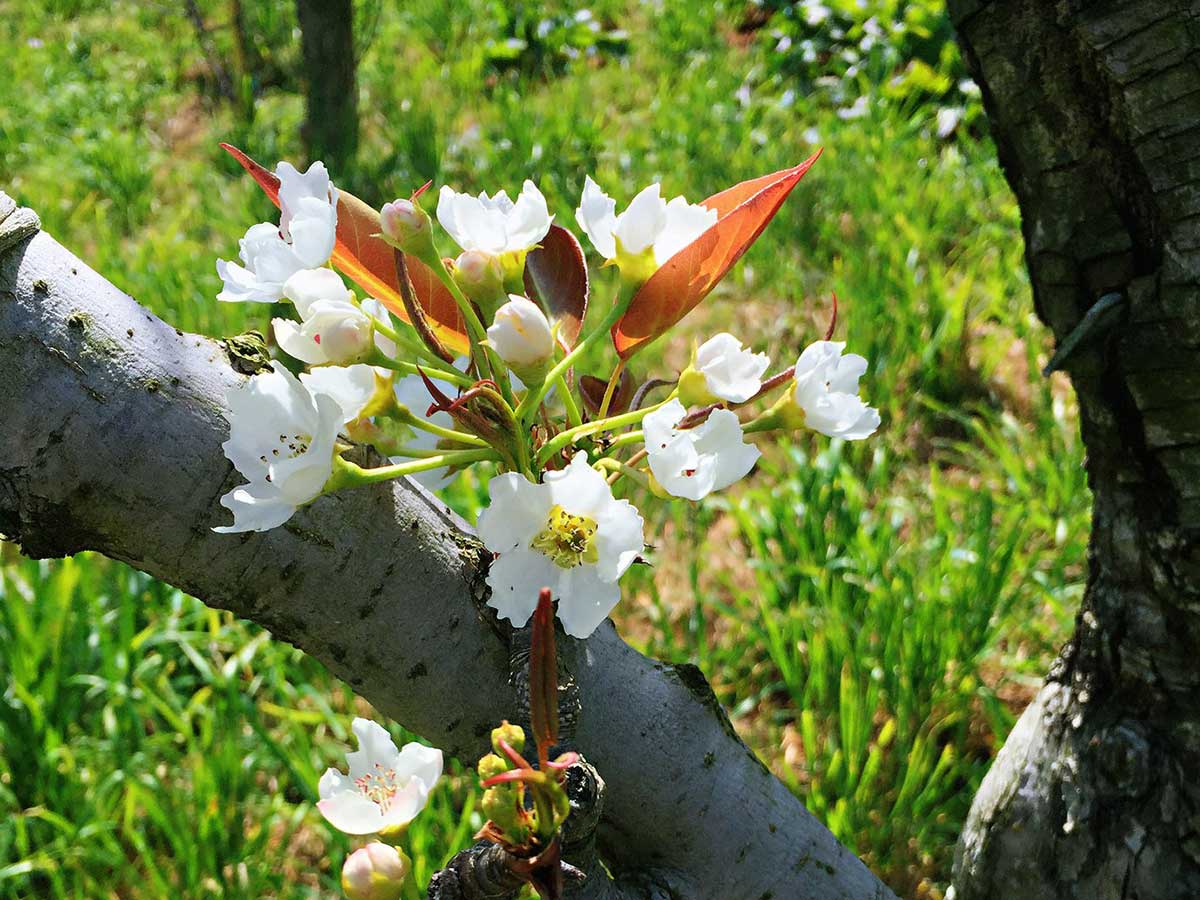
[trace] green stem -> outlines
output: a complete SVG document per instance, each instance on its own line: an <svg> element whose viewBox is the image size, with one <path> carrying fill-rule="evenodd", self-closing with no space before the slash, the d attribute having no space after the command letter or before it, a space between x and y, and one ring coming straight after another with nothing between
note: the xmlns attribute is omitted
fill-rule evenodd
<svg viewBox="0 0 1200 900"><path fill-rule="evenodd" d="M442 366L446 364L444 360L428 348L415 334L409 335L392 327L386 322L368 313L376 330L399 346L437 366ZM379 350L380 355L389 360L389 358Z"/></svg>
<svg viewBox="0 0 1200 900"><path fill-rule="evenodd" d="M645 489L650 490L649 479L644 472L628 464L612 458L606 458L599 461L596 465L605 469L610 469L619 476L627 477ZM615 483L615 479L609 481L610 486Z"/></svg>
<svg viewBox="0 0 1200 900"><path fill-rule="evenodd" d="M491 449L448 451L420 460L376 468L364 469L346 460L339 456L335 456L334 471L326 488L332 490L382 482L404 476L447 466L486 460L499 460L499 455Z"/></svg>
<svg viewBox="0 0 1200 900"><path fill-rule="evenodd" d="M490 446L486 441L475 435L438 425L413 413L408 409L408 415L401 414L397 416L404 423L439 437L476 447L482 448Z"/></svg>
<svg viewBox="0 0 1200 900"><path fill-rule="evenodd" d="M533 414L541 403L549 386L556 383L580 357L598 341L607 335L624 313L633 297L637 287L622 281L617 298L606 317L595 330L587 335L550 370L542 386L535 390L529 390L517 410L518 421L523 424L528 424Z"/></svg>
<svg viewBox="0 0 1200 900"><path fill-rule="evenodd" d="M604 418L608 413L615 391L625 367L625 360L619 360L608 382L599 411L599 418Z"/></svg>
<svg viewBox="0 0 1200 900"><path fill-rule="evenodd" d="M613 439L609 446L614 449L620 447L630 444L642 442L644 439L642 429L627 432Z"/></svg>
<svg viewBox="0 0 1200 900"><path fill-rule="evenodd" d="M450 370L417 364L402 360L392 360L379 351L366 361L370 364L408 375L416 375L422 372L431 378L445 381L461 387L471 387L475 382L470 377L456 370ZM438 359L438 363L444 366L444 361Z"/></svg>
<svg viewBox="0 0 1200 900"><path fill-rule="evenodd" d="M472 348L473 355L479 348L487 362L491 376L497 382L506 401L510 406L515 403L508 377L506 366L495 351L483 343L486 339L486 329L475 311L475 307L449 272L441 258L435 253L435 260L421 260L431 267L453 297L463 316L473 341ZM477 369L482 375L482 371L477 365Z"/></svg>
<svg viewBox="0 0 1200 900"><path fill-rule="evenodd" d="M557 379L556 382L562 395L569 425L575 427L582 424L582 418L580 410L568 386L565 376L560 375Z"/></svg>
<svg viewBox="0 0 1200 900"><path fill-rule="evenodd" d="M658 409L675 397L675 391L670 396L658 404L609 418L586 423L562 432L546 443L537 454L536 462L540 466L559 452L579 439L598 433L640 423L646 415Z"/></svg>

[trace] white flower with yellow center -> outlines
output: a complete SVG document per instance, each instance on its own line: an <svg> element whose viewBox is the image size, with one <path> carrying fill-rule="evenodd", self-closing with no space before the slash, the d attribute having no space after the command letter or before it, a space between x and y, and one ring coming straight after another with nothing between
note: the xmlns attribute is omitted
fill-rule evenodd
<svg viewBox="0 0 1200 900"><path fill-rule="evenodd" d="M224 286L216 299L227 302L276 302L283 296L283 284L299 270L323 267L331 257L336 239L337 193L322 163L315 162L304 174L285 162L281 162L276 171L280 181L281 224L259 223L249 228L239 243L240 264L218 259L217 270Z"/></svg>
<svg viewBox="0 0 1200 900"><path fill-rule="evenodd" d="M447 186L441 188L437 209L438 222L464 251L477 251L500 258L507 269L513 269L518 261L523 266L525 253L537 245L549 231L553 218L549 213L544 196L532 181L526 180L515 204L502 189L493 196L481 193L477 196L456 192Z"/></svg>
<svg viewBox="0 0 1200 900"><path fill-rule="evenodd" d="M816 341L804 350L796 363L792 399L803 413L806 426L828 436L856 440L864 439L874 433L881 421L879 413L858 396L859 380L868 368L868 361L859 354L844 354L844 342Z"/></svg>
<svg viewBox="0 0 1200 900"><path fill-rule="evenodd" d="M226 456L249 482L224 495L220 502L235 515L233 525L214 527L217 532L265 531L283 524L300 507L317 498L331 475L335 441L343 419L342 407L332 396L312 392L278 362L272 363L273 371L256 375L230 390L228 397L230 437L222 446Z"/></svg>
<svg viewBox="0 0 1200 900"><path fill-rule="evenodd" d="M703 423L694 428L680 429L678 425L686 415L686 410L678 400L673 400L643 418L643 431L650 469L658 483L671 495L695 501L714 491L728 487L748 474L761 455L755 446L744 441L741 425L735 413L722 409L714 410Z"/></svg>
<svg viewBox="0 0 1200 900"><path fill-rule="evenodd" d="M633 277L646 278L718 221L718 212L690 203L680 195L667 202L662 199L660 185L655 183L640 191L621 214L617 215L615 200L606 194L589 175L585 180L585 185L576 215L577 222L600 254L607 260L614 262Z"/></svg>
<svg viewBox="0 0 1200 900"><path fill-rule="evenodd" d="M479 516L478 532L488 549L498 555L489 569L488 583L492 593L488 603L516 627L525 626L536 607L540 591L549 587L558 603L558 615L568 635L586 639L619 601L619 579L643 550L643 518L629 501L615 499L604 477L590 466L585 453L579 452L564 470L547 472L539 485L515 473L505 473L489 481L491 503Z"/></svg>
<svg viewBox="0 0 1200 900"><path fill-rule="evenodd" d="M348 775L329 767L320 779L318 809L333 826L346 834L363 835L385 832L407 825L425 806L429 795L442 773L443 761L441 751L412 741L399 750L384 727L367 719L355 718L351 726L360 747L356 752L347 752Z"/></svg>

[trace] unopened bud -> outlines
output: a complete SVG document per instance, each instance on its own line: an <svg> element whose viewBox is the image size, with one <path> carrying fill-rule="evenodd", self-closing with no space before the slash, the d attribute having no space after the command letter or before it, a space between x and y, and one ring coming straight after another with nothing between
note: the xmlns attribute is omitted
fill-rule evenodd
<svg viewBox="0 0 1200 900"><path fill-rule="evenodd" d="M455 280L467 296L481 307L490 316L500 302L504 300L504 273L500 260L496 255L477 250L466 250L459 255L452 265L452 273Z"/></svg>
<svg viewBox="0 0 1200 900"><path fill-rule="evenodd" d="M502 739L518 754L523 752L525 745L525 733L521 727L504 721L501 725L491 731L491 737L492 746L496 754L504 754L499 744Z"/></svg>
<svg viewBox="0 0 1200 900"><path fill-rule="evenodd" d="M404 882L411 868L411 863L403 852L396 848L380 842L372 842L352 853L345 861L342 872L342 886L348 900L399 900L402 894Z"/></svg>
<svg viewBox="0 0 1200 900"><path fill-rule="evenodd" d="M531 814L525 811L517 801L520 795L514 785L497 785L484 791L480 803L483 814L496 825L510 843L520 845L528 839L532 829Z"/></svg>
<svg viewBox="0 0 1200 900"><path fill-rule="evenodd" d="M477 768L478 773L481 781L486 781L511 769L511 765L506 760L495 754L489 753L480 759Z"/></svg>
<svg viewBox="0 0 1200 900"><path fill-rule="evenodd" d="M492 325L487 331L488 344L493 347L504 362L509 365L527 385L538 381L552 358L554 351L554 338L549 322L540 308L530 300L516 295L510 295L510 300L497 310Z"/></svg>
<svg viewBox="0 0 1200 900"><path fill-rule="evenodd" d="M417 204L411 200L401 198L385 204L380 211L381 233L386 241L404 252L420 257L426 249L432 248L431 220L428 214Z"/></svg>

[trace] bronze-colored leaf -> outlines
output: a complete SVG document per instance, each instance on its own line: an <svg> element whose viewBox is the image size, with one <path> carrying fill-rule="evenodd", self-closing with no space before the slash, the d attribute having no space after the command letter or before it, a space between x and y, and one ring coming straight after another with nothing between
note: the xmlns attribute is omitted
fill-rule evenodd
<svg viewBox="0 0 1200 900"><path fill-rule="evenodd" d="M558 337L566 350L570 351L578 338L586 312L589 293L589 282L585 257L579 242L571 232L558 225L552 225L540 246L530 251L527 257L524 278L527 295L541 306L552 322L559 324Z"/></svg>
<svg viewBox="0 0 1200 900"><path fill-rule="evenodd" d="M582 375L579 379L579 390L585 406L592 415L598 415L607 387L607 381L590 375ZM628 368L623 368L608 411L609 416L627 411L635 393L634 379Z"/></svg>
<svg viewBox="0 0 1200 900"><path fill-rule="evenodd" d="M612 339L619 355L625 360L644 344L655 339L685 316L708 294L762 232L791 191L819 156L819 152L797 166L738 184L707 199L701 204L718 212L718 222L680 251L655 272L637 292L623 316L612 328Z"/></svg>

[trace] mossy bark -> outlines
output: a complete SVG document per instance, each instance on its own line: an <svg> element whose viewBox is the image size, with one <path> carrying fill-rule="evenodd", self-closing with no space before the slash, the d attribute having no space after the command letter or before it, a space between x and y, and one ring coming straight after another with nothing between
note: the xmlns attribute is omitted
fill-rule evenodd
<svg viewBox="0 0 1200 900"><path fill-rule="evenodd" d="M1200 607L1200 52L1200 5L1176 0L949 0L967 62L980 85L1001 162L1021 207L1026 254L1038 314L1063 344L1102 296L1120 294L1115 313L1092 317L1095 324L1064 363L1077 393L1094 505L1088 582L1073 636L991 770L977 798L957 850L954 880L957 900L1102 900L1200 897Z"/></svg>

